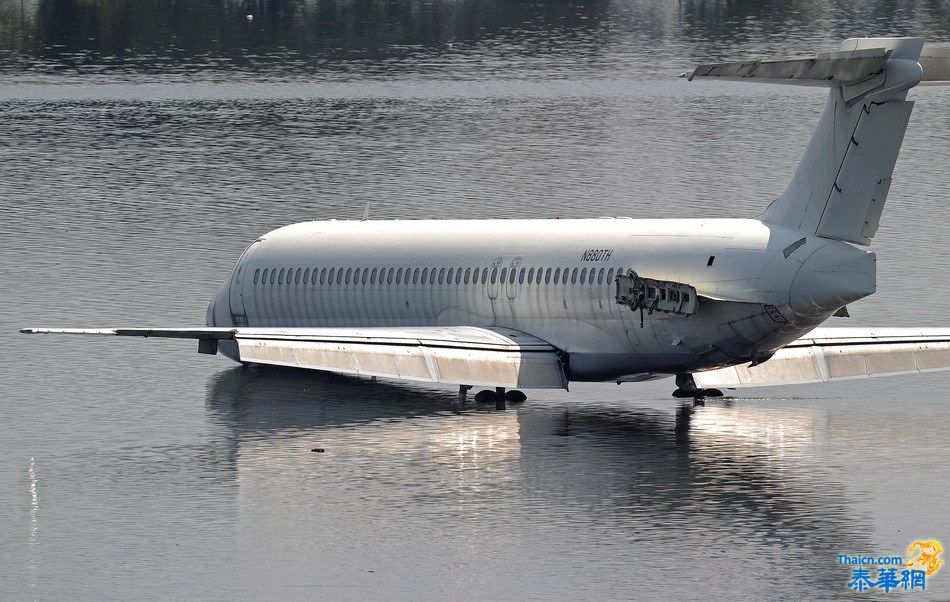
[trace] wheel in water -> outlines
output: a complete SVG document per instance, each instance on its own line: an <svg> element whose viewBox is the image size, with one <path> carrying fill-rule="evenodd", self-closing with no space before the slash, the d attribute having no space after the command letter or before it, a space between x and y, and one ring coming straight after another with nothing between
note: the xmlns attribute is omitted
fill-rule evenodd
<svg viewBox="0 0 950 602"><path fill-rule="evenodd" d="M505 393L505 401L512 403L522 403L526 401L527 397L522 391L516 390L510 390Z"/></svg>
<svg viewBox="0 0 950 602"><path fill-rule="evenodd" d="M474 397L475 402L480 403L492 403L496 401L498 396L494 391L488 390L480 390Z"/></svg>

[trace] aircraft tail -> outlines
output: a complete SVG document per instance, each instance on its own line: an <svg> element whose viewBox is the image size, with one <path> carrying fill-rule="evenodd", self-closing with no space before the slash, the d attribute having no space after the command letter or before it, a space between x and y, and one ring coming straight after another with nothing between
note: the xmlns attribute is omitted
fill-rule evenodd
<svg viewBox="0 0 950 602"><path fill-rule="evenodd" d="M759 82L830 87L828 99L815 131L788 187L758 218L762 220L825 237L867 246L876 233L898 154L914 102L906 100L907 91L922 81L935 83L950 79L950 51L924 46L924 38L857 38L844 41L838 51L818 54L814 59L806 59L701 65L689 76Z"/></svg>

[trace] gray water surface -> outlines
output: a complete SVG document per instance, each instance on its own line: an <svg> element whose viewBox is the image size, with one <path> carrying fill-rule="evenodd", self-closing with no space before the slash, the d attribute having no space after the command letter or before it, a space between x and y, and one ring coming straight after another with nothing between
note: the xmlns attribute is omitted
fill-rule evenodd
<svg viewBox="0 0 950 602"><path fill-rule="evenodd" d="M675 77L701 60L808 55L856 34L921 35L950 45L950 8L939 2L763 2L639 1L374 3L321 1L232 3L63 2L0 0L0 342L4 351L0 411L0 597L6 599L107 598L480 599L489 598L848 599L850 571L835 564L835 553L901 554L914 539L950 540L950 376L942 373L859 382L756 390L694 408L670 398L673 382L572 385L571 392L532 392L528 403L501 411L473 405L457 410L454 390L280 370L244 369L179 341L30 337L14 334L22 326L200 325L206 304L244 247L263 231L298 220L358 218L369 201L373 218L590 217L747 217L756 215L787 183L825 99L822 90L686 81ZM920 88L874 249L879 257L878 293L853 305L844 326L950 326L949 244L950 88ZM924 598L950 598L950 568L930 579Z"/></svg>

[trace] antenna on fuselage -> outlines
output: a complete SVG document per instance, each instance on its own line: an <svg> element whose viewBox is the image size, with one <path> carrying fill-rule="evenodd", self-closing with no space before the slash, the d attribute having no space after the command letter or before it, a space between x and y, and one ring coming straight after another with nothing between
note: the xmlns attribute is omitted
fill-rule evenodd
<svg viewBox="0 0 950 602"><path fill-rule="evenodd" d="M364 209L363 215L361 219L361 221L367 221L369 217L370 204L371 203L367 202Z"/></svg>

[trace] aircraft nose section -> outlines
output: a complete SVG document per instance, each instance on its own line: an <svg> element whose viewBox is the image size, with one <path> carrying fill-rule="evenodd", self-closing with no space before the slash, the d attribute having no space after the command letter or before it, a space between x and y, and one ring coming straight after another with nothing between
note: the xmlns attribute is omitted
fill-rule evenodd
<svg viewBox="0 0 950 602"><path fill-rule="evenodd" d="M831 242L820 248L810 256L806 260L793 281L790 298L792 310L799 316L811 318L821 318L845 305L874 293L876 289L876 254L863 251L845 243Z"/></svg>

